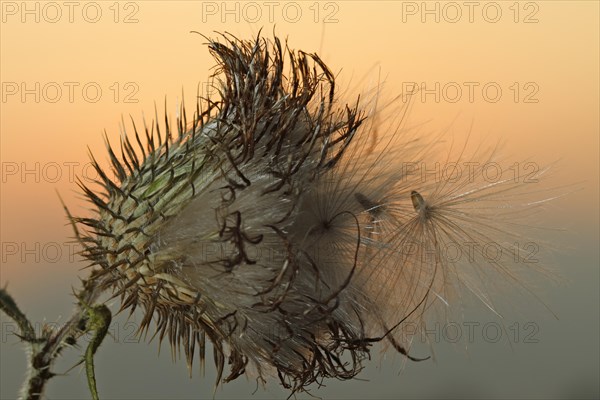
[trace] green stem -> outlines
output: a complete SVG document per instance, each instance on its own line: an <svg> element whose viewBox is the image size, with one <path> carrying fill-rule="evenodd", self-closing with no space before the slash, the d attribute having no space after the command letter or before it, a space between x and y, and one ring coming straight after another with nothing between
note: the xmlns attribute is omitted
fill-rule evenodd
<svg viewBox="0 0 600 400"><path fill-rule="evenodd" d="M94 331L94 335L87 348L84 356L88 384L93 400L99 400L95 376L94 365L93 358L98 348L104 339L108 331L111 321L111 311L103 304L91 307L83 303L83 307L87 309L88 321L86 327L87 331Z"/></svg>
<svg viewBox="0 0 600 400"><path fill-rule="evenodd" d="M81 320L86 317L87 309L83 308L82 303L91 304L97 299L101 292L97 287L92 287L89 281L83 281L84 288L76 295L80 302L69 319L58 331L52 331L48 329L43 329L39 337L35 334L32 324L5 289L0 289L0 310L16 322L20 330L20 337L28 347L28 361L27 374L19 397L20 399L35 400L41 399L48 382L55 375L50 369L69 340L79 337L82 333L78 326ZM96 328L96 337L101 329Z"/></svg>

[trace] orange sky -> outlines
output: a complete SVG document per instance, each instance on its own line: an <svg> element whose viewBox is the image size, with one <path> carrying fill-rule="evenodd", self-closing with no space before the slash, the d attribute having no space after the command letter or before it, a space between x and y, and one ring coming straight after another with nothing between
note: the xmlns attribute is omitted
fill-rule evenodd
<svg viewBox="0 0 600 400"><path fill-rule="evenodd" d="M290 47L319 52L339 77L340 87L349 88L351 93L384 79L388 97L401 92L407 82L425 83L429 90L438 83L439 104L435 102L435 93L416 99L409 119L414 125L426 122L425 131L437 132L446 128L459 144L473 124L471 142L495 144L499 140L506 142L505 153L512 161L536 160L540 165L560 160L554 179L557 185L580 182L576 209L571 208L572 198L561 203L569 208L569 222L589 223L598 217L598 4L594 2L567 3L541 2L515 9L510 3L499 2L501 17L493 23L495 9L456 9L439 2L438 11L427 13L418 2L380 2L296 3L271 9L258 1L257 10L242 3L225 11L219 2L160 2L119 3L118 14L112 3L93 3L102 10L100 19L93 24L95 7L69 9L60 5L61 16L57 21L57 9L32 4L28 14L18 2L2 2L2 85L2 235L4 241L50 240L70 234L54 190L59 190L70 205L77 209L83 204L75 198L76 185L70 173L86 174L87 145L104 161L102 133L105 128L114 142L118 138L120 116L134 115L139 124L143 113L151 119L155 100L162 112L165 96L172 116L184 89L188 103L193 103L196 86L205 82L213 62L200 35L188 33L193 29L208 35L219 29L249 39L262 27L267 36L275 29L278 34L289 38ZM490 101L497 87L503 92L498 102ZM98 87L102 95L93 102ZM292 13L299 8L301 16Z"/></svg>
<svg viewBox="0 0 600 400"><path fill-rule="evenodd" d="M529 313L531 304L519 303L517 309L540 326L540 344L495 347L490 354L469 344L474 357L464 348L458 360L442 353L438 365L419 363L408 367L402 381L397 370L373 362L373 381L330 382L328 397L397 397L400 389L405 396L452 396L462 384L466 391L504 398L510 396L564 397L568 391L597 390L598 362L598 307L599 101L599 1L502 1L490 2L354 1L239 2L155 1L38 2L0 1L0 156L1 160L0 227L0 286L7 284L20 305L34 321L51 320L66 315L74 299L69 295L84 264L71 256L74 248L67 242L72 234L55 191L59 192L74 213L82 214L89 205L81 200L74 176L93 177L86 146L106 165L102 131L116 144L121 118L152 119L156 101L161 119L166 96L169 114L174 117L183 88L188 105L193 105L197 86L203 87L214 64L201 36L189 32L193 30L211 36L223 30L245 39L254 37L262 26L262 34L289 38L289 47L318 53L338 77L338 87L348 90L348 98L385 80L385 98L399 94L409 82L425 83L429 94L415 98L408 123L434 135L446 130L448 140L462 145L471 127L470 148L505 143L502 153L508 165L532 161L542 166L555 162L548 186L561 187L570 195L552 202L543 218L549 225L568 229L564 240L553 242L562 261L558 272L574 284L567 288L547 290L550 306L561 318L555 322L549 312ZM105 392L111 390L119 397L147 386L156 399L171 385L196 398L200 389L212 396L212 380L189 380L181 362L177 371L168 360L159 368L155 362L156 346L139 346L136 353L125 353L135 346L102 345L113 360L121 356L121 362L101 364ZM14 396L24 358L12 339L2 342L3 397ZM54 383L48 398L79 398L86 392L84 374L73 374ZM251 379L238 385L242 399L257 386ZM503 95L493 102L497 87Z"/></svg>

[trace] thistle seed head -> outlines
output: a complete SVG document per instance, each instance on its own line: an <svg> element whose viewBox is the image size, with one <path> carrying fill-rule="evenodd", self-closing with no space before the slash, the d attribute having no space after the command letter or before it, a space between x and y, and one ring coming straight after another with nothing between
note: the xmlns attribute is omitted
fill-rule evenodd
<svg viewBox="0 0 600 400"><path fill-rule="evenodd" d="M223 381L235 379L250 367L259 377L277 375L284 386L296 392L323 378L351 379L360 371L373 343L385 339L398 351L414 360L393 330L409 318L418 319L434 299L444 295L457 271L450 262L426 262L418 257L432 248L437 252L445 239L478 237L459 224L476 220L463 207L474 195L478 201L506 191L502 185L440 196L445 186L424 188L417 178L406 177L395 168L397 159L415 161L421 150L410 153L411 143L399 143L397 134L380 152L373 151L374 126L367 123L359 104L340 106L334 75L317 55L288 49L278 38L242 41L225 34L218 40L209 40L208 47L218 65L215 75L218 96L200 101L189 123L184 108L173 129L168 119L140 129L133 123L133 132L122 137L118 150L107 144L114 179L92 158L103 188L100 193L80 184L97 212L94 217L75 219L86 231L79 237L85 248L84 255L94 268L91 284L112 292L121 299L121 309L142 309L141 331L146 331L154 318L160 340L167 337L174 350L183 348L190 368L197 350L203 362L206 340L212 342L219 384L227 361L231 369ZM407 256L404 245L411 240L422 249Z"/></svg>
<svg viewBox="0 0 600 400"><path fill-rule="evenodd" d="M296 390L323 376L350 378L360 370L360 361L368 351L358 316L351 308L340 306L337 296L343 288L345 277L324 276L316 260L312 260L291 232L296 224L305 195L327 170L333 169L363 121L357 107L335 108L335 77L318 56L284 49L279 39L245 42L223 35L224 43L211 40L208 46L219 66L219 99L207 99L202 110L199 105L189 126L184 111L174 132L167 119L163 127L157 122L141 133L133 123L134 136L125 136L120 144L121 156L108 144L115 181L92 159L104 189L102 195L83 185L84 192L97 209L95 218L79 218L78 222L89 227L84 237L85 257L99 267L94 276L95 284L113 291L122 298L122 309L143 308L142 330L156 317L160 339L166 336L174 347L182 345L190 366L197 346L203 359L206 336L212 342L220 380L227 357L232 370L224 381L238 377L250 362L260 372L275 369L284 384ZM353 353L350 366L340 359L345 350ZM290 72L284 72L284 58Z"/></svg>

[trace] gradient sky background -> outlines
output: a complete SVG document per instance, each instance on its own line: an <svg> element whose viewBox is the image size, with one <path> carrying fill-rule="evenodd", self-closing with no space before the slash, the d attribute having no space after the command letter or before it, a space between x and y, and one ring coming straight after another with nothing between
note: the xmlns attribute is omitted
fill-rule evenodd
<svg viewBox="0 0 600 400"><path fill-rule="evenodd" d="M553 252L549 262L565 279L560 286L542 278L531 283L559 320L533 299L504 294L513 307L502 323L519 331L519 337L494 343L478 329L472 342L454 344L442 337L434 347L436 362L410 363L403 370L400 356L375 357L358 380L347 382L330 381L312 394L325 398L393 398L474 397L481 398L599 396L599 164L599 7L596 1L475 2L472 15L463 3L427 2L427 7L440 15L426 13L422 2L276 2L228 3L200 1L76 2L71 17L65 4L1 1L1 145L2 179L0 223L2 250L0 285L5 285L31 319L37 323L66 320L72 306L71 287L77 285L82 263L72 256L68 242L71 232L57 197L57 189L74 213L85 212L86 205L78 196L74 175L94 177L88 168L87 146L105 163L102 134L104 128L114 143L119 135L119 120L152 118L155 101L162 112L165 97L173 117L183 88L188 105L193 104L197 85L204 86L214 64L201 36L188 33L193 30L209 35L225 30L241 38L253 38L262 26L264 35L288 37L290 47L318 53L339 77L340 86L352 94L383 79L388 96L400 93L408 81L449 87L436 103L431 95L416 99L409 117L426 132L446 130L460 144L472 125L470 141L474 146L504 142L503 153L511 162L555 163L549 181L570 195L552 202L543 217L543 225L566 229L559 236L548 230L541 235ZM206 376L189 378L183 361L172 365L167 345L158 358L156 343L135 342L131 336L134 327L122 316L115 319L114 337L101 346L96 369L102 398L212 398L214 367L207 361ZM2 315L0 398L15 398L24 369L24 355L13 332L14 324ZM49 385L48 399L88 397L84 375L78 368L67 377L58 377ZM243 378L218 390L215 398L246 398L256 387L254 380ZM500 320L478 304L467 305L464 320L496 324ZM253 398L280 398L288 395L275 384L259 390ZM494 103L480 89L485 85L502 88L502 97ZM536 327L535 343L526 343L527 325ZM73 354L56 369L65 370L77 359ZM472 102L465 82L477 83ZM464 91L454 103L456 84ZM95 88L100 88L101 96L94 102ZM427 346L417 346L416 351L428 351Z"/></svg>

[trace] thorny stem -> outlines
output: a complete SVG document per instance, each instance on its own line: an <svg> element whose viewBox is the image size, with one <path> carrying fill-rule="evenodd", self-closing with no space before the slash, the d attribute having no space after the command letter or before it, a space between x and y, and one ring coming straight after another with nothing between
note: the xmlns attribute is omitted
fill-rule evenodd
<svg viewBox="0 0 600 400"><path fill-rule="evenodd" d="M51 371L51 367L66 345L83 334L80 328L80 322L89 318L89 304L93 304L100 294L100 290L90 284L91 280L84 280L82 289L75 295L79 300L71 317L60 329L53 331L45 326L40 335L36 336L32 325L23 312L21 312L16 303L4 288L0 289L0 309L16 322L20 330L20 337L28 348L28 362L27 375L20 393L20 399L36 400L41 398L47 383L55 374Z"/></svg>
<svg viewBox="0 0 600 400"><path fill-rule="evenodd" d="M7 293L5 289L0 289L0 309L4 312L17 323L21 332L21 336L23 340L27 341L31 341L35 336L34 330L31 324L24 314L20 310L11 296Z"/></svg>

